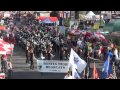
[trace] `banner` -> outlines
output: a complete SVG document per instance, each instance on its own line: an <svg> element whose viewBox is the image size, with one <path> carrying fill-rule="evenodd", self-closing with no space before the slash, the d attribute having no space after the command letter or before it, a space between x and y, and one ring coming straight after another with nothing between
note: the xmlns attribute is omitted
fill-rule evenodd
<svg viewBox="0 0 120 90"><path fill-rule="evenodd" d="M40 13L40 16L43 17L50 17L50 13Z"/></svg>
<svg viewBox="0 0 120 90"><path fill-rule="evenodd" d="M58 73L67 73L68 71L68 61L64 61L50 60L37 60L37 68L38 72L45 72Z"/></svg>

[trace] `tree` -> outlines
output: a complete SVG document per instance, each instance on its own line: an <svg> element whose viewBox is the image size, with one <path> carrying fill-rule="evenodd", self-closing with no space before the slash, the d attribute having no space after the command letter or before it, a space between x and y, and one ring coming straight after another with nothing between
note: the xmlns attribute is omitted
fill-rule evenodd
<svg viewBox="0 0 120 90"><path fill-rule="evenodd" d="M79 11L79 14L81 14L85 15L89 12L85 11Z"/></svg>
<svg viewBox="0 0 120 90"><path fill-rule="evenodd" d="M50 13L50 17L58 17L59 15L58 16L58 11L53 11Z"/></svg>
<svg viewBox="0 0 120 90"><path fill-rule="evenodd" d="M100 14L100 11L92 11L96 14Z"/></svg>
<svg viewBox="0 0 120 90"><path fill-rule="evenodd" d="M79 11L75 11L75 19L79 19Z"/></svg>

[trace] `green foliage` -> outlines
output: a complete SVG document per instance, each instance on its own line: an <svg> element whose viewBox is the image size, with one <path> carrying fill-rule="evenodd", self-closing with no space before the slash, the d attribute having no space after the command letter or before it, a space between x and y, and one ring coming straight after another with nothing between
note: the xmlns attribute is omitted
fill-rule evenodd
<svg viewBox="0 0 120 90"><path fill-rule="evenodd" d="M70 18L66 18L68 19L63 19L63 24L65 27L69 27L70 25Z"/></svg>
<svg viewBox="0 0 120 90"><path fill-rule="evenodd" d="M58 12L56 11L54 11L50 13L50 16L53 17L58 17Z"/></svg>
<svg viewBox="0 0 120 90"><path fill-rule="evenodd" d="M120 46L117 46L117 47L120 52Z"/></svg>
<svg viewBox="0 0 120 90"><path fill-rule="evenodd" d="M113 43L116 43L114 44L119 45L120 41L119 38L115 37L112 37L111 39Z"/></svg>
<svg viewBox="0 0 120 90"><path fill-rule="evenodd" d="M100 11L92 11L96 14L100 14Z"/></svg>

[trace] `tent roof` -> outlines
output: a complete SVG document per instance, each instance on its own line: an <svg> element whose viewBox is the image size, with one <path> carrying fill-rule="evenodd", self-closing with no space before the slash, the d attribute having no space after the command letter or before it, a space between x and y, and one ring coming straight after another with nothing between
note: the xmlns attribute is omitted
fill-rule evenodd
<svg viewBox="0 0 120 90"><path fill-rule="evenodd" d="M54 23L48 18L44 19L46 20L41 21L41 23Z"/></svg>
<svg viewBox="0 0 120 90"><path fill-rule="evenodd" d="M94 16L95 14L91 11L89 11L87 15L86 14L86 18L88 16Z"/></svg>
<svg viewBox="0 0 120 90"><path fill-rule="evenodd" d="M39 21L40 20L42 21L46 19L46 17L39 17Z"/></svg>
<svg viewBox="0 0 120 90"><path fill-rule="evenodd" d="M56 17L49 17L50 20L54 22L58 21L58 18Z"/></svg>
<svg viewBox="0 0 120 90"><path fill-rule="evenodd" d="M106 24L104 28L104 30L107 30L111 32L114 31L115 32L116 31L120 31L120 20L115 20L117 21L112 21Z"/></svg>
<svg viewBox="0 0 120 90"><path fill-rule="evenodd" d="M44 20L47 18L51 20L53 22L59 21L58 20L58 18L56 17L39 17L39 20L43 21Z"/></svg>
<svg viewBox="0 0 120 90"><path fill-rule="evenodd" d="M0 26L0 30L5 30L7 28L4 26Z"/></svg>

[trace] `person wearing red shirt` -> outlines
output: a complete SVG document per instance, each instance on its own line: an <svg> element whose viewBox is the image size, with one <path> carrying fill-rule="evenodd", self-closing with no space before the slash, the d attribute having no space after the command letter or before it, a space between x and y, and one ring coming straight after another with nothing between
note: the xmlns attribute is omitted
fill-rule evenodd
<svg viewBox="0 0 120 90"><path fill-rule="evenodd" d="M14 37L11 37L10 39L10 43L12 44L16 44L15 43Z"/></svg>
<svg viewBox="0 0 120 90"><path fill-rule="evenodd" d="M104 56L105 50L104 46L101 46L101 60L104 60Z"/></svg>
<svg viewBox="0 0 120 90"><path fill-rule="evenodd" d="M8 42L8 38L5 34L5 36L3 36L3 40L7 42Z"/></svg>

